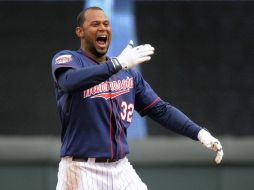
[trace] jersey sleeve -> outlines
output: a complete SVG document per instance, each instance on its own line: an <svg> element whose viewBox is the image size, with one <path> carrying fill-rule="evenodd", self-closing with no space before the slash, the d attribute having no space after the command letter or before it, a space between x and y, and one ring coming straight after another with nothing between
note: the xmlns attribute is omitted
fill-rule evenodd
<svg viewBox="0 0 254 190"><path fill-rule="evenodd" d="M194 140L198 140L197 136L199 132L202 128L196 124L181 111L175 107L169 104L169 103L162 100L160 100L150 109L149 109L147 113L146 113L149 117L163 126L177 133L191 138Z"/></svg>
<svg viewBox="0 0 254 190"><path fill-rule="evenodd" d="M57 82L56 75L56 71L62 69L70 68L75 69L81 68L81 64L77 57L75 55L72 51L64 50L58 53L53 57L51 65L52 69L52 75L55 82Z"/></svg>
<svg viewBox="0 0 254 190"><path fill-rule="evenodd" d="M140 114L142 116L146 115L147 111L152 108L153 105L161 99L158 96L147 82L146 82L138 71L133 71L135 76L136 89L135 98L135 108Z"/></svg>
<svg viewBox="0 0 254 190"><path fill-rule="evenodd" d="M140 73L136 72L135 77L136 86L135 103L135 109L139 112L141 116L147 115L154 120L163 126L177 133L191 138L194 140L198 140L197 137L198 132L202 129L200 127L186 116L186 115L176 108L168 103L160 99L150 86L143 78Z"/></svg>

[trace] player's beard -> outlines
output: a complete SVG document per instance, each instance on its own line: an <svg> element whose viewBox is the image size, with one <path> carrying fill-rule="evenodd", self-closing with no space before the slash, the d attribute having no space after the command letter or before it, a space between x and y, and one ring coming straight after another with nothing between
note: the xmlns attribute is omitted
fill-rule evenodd
<svg viewBox="0 0 254 190"><path fill-rule="evenodd" d="M92 47L90 51L92 51L90 52L96 56L96 57L100 58L106 55L107 51L108 51L108 47L105 48L105 50L98 50L95 46L93 47Z"/></svg>
<svg viewBox="0 0 254 190"><path fill-rule="evenodd" d="M100 58L106 55L107 52L109 47L109 42L107 46L108 47L106 47L102 50L98 48L96 44L91 42L87 42L86 45L87 43L86 47L88 48L86 48L89 52L95 56L95 57Z"/></svg>

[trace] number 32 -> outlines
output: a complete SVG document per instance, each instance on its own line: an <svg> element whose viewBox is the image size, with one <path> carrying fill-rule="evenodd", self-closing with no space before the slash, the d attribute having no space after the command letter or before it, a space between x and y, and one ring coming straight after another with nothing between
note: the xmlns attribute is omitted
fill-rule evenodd
<svg viewBox="0 0 254 190"><path fill-rule="evenodd" d="M123 120L127 119L126 120L127 122L131 122L134 109L134 105L132 104L127 104L124 100L121 105L122 111L120 114L121 114L122 121Z"/></svg>

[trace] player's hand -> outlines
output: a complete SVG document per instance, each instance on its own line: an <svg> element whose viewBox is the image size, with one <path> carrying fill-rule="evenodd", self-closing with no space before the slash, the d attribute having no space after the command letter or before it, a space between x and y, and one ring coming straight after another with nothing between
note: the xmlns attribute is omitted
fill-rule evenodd
<svg viewBox="0 0 254 190"><path fill-rule="evenodd" d="M154 55L154 48L149 44L142 45L135 47L133 45L133 41L131 40L127 46L117 58L116 56L116 58L122 67L122 68L126 70L131 68L137 65L146 61L148 61L152 58L150 57L153 53Z"/></svg>
<svg viewBox="0 0 254 190"><path fill-rule="evenodd" d="M223 157L224 152L223 154L222 146L218 139L214 138L209 132L203 129L202 128L198 134L198 138L201 143L206 147L212 150L217 153L215 160L216 163L219 164L220 164L221 161Z"/></svg>

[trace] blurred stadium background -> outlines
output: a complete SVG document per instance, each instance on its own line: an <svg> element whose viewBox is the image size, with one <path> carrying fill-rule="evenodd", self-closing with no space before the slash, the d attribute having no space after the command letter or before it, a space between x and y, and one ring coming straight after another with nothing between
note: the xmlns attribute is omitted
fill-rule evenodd
<svg viewBox="0 0 254 190"><path fill-rule="evenodd" d="M232 1L149 1L142 0L118 1L53 1L20 1L0 1L0 46L1 58L0 81L1 88L0 105L0 190L55 190L59 158L60 134L60 126L57 113L50 67L52 56L57 52L63 49L79 49L79 42L74 33L76 16L84 6L91 5L95 2L108 10L113 26L115 51L109 51L113 56L123 49L129 40L126 36L134 38L136 44L150 43L156 48L156 52L149 64L145 64L140 68L144 77L151 85L161 98L169 102L180 109L198 124L207 128L217 137L221 140L226 155L221 165L217 166L213 162L214 154L203 147L198 143L170 132L149 119L140 122L138 117L131 129L130 141L131 151L129 158L139 174L150 190L202 190L253 190L254 168L254 62L254 2ZM127 22L133 25L122 24L129 33L123 34L118 24Z"/></svg>

